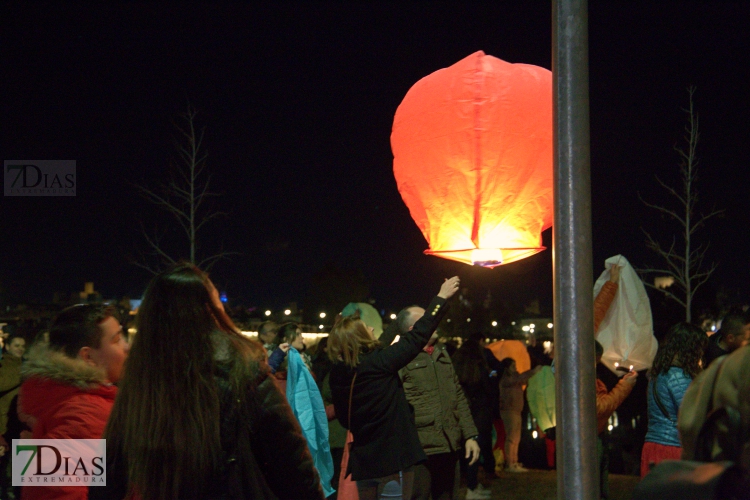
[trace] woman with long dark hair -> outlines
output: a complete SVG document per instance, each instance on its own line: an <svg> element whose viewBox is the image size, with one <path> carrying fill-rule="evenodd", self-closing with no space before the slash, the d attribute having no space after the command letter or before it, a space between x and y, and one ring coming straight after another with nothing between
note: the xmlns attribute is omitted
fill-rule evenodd
<svg viewBox="0 0 750 500"><path fill-rule="evenodd" d="M151 280L137 316L137 330L105 435L107 442L107 487L90 488L90 497L156 499L259 498L322 499L320 483L300 428L287 403L267 374L262 345L242 336L224 311L216 289L206 274L191 264L176 264Z"/></svg>
<svg viewBox="0 0 750 500"><path fill-rule="evenodd" d="M445 281L423 316L393 345L382 347L371 331L359 318L350 317L336 322L329 335L328 352L333 364L329 377L336 414L342 425L350 430L354 438L349 459L349 470L357 485L360 500L373 500L384 497L410 499L414 475L412 467L427 458L422 448L414 421L399 376L398 372L418 355L428 342L444 313L444 302L458 290L459 278L455 277Z"/></svg>
<svg viewBox="0 0 750 500"><path fill-rule="evenodd" d="M648 428L642 452L641 463L641 477L645 476L653 466L666 459L679 459L682 451L677 425L677 418L684 394L692 381L702 370L701 360L708 341L706 333L694 325L683 322L673 326L659 346L649 374L649 380L647 400L648 406Z"/></svg>

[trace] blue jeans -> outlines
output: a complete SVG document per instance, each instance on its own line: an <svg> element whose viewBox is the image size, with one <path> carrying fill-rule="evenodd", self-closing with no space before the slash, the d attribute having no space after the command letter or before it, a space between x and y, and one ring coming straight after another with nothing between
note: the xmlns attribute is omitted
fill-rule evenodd
<svg viewBox="0 0 750 500"><path fill-rule="evenodd" d="M414 477L414 472L412 466L404 470L384 477L357 481L357 487L360 500L411 500Z"/></svg>

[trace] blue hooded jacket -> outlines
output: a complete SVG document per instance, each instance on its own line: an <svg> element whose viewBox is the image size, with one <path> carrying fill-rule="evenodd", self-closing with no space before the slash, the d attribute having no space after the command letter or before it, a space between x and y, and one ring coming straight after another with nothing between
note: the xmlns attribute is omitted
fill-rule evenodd
<svg viewBox="0 0 750 500"><path fill-rule="evenodd" d="M315 381L296 348L290 348L288 355L288 367L286 393L287 399L295 416L299 422L320 477L325 496L329 496L336 491L330 486L334 471L332 456L330 452L328 422L322 397Z"/></svg>
<svg viewBox="0 0 750 500"><path fill-rule="evenodd" d="M660 374L653 380L649 381L647 401L648 405L648 430L644 441L665 445L681 447L677 425L678 412L686 391L692 380L681 368L672 366L667 373ZM656 401L654 390L658 393L659 400L666 411L664 413Z"/></svg>

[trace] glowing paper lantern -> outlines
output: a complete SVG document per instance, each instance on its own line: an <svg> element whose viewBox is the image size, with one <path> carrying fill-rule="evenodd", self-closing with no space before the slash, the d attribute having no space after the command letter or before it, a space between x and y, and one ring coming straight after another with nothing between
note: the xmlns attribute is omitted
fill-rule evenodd
<svg viewBox="0 0 750 500"><path fill-rule="evenodd" d="M492 352L496 359L501 361L506 358L512 358L516 363L516 368L519 373L523 373L531 368L531 360L526 345L522 342L518 340L501 340L490 344L487 346Z"/></svg>
<svg viewBox="0 0 750 500"><path fill-rule="evenodd" d="M552 182L552 80L550 71L536 66L508 63L479 51L449 67L437 71L420 80L409 90L395 114L391 142L394 158L394 171L399 191L413 218L431 247L424 253L471 264L492 267L524 258L543 250L540 233L553 225Z"/></svg>
<svg viewBox="0 0 750 500"><path fill-rule="evenodd" d="M526 345L522 342L518 340L499 340L486 346L500 362L506 358L510 358L514 360L516 364L516 369L519 373L523 373L531 368L531 360Z"/></svg>
<svg viewBox="0 0 750 500"><path fill-rule="evenodd" d="M556 426L555 387L555 378L550 366L543 366L540 372L530 378L526 390L526 395L530 412L536 419L539 426L543 431Z"/></svg>

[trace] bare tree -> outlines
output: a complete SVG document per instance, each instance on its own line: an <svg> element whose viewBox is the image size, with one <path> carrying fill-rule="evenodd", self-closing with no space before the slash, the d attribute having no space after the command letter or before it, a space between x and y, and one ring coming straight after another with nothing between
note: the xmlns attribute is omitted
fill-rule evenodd
<svg viewBox="0 0 750 500"><path fill-rule="evenodd" d="M694 235L705 223L709 219L724 212L715 208L707 214L696 213L697 196L698 162L696 150L699 139L698 117L694 110L693 96L696 88L692 86L688 88L689 98L689 108L684 110L688 116L684 139L687 148L675 145L674 149L680 157L680 170L681 184L674 188L656 177L658 183L677 201L675 209L641 200L645 205L658 211L677 222L678 229L669 245L663 245L647 231L643 228L646 238L646 245L658 255L664 263L664 267L640 269L641 274L660 274L670 276L674 279L675 292L648 282L644 278L644 284L661 292L685 308L685 317L687 322L691 322L691 307L693 298L698 288L708 280L717 267L716 263L703 265L710 242L696 244Z"/></svg>
<svg viewBox="0 0 750 500"><path fill-rule="evenodd" d="M171 215L183 230L187 241L188 260L203 269L208 270L219 260L235 253L222 250L199 259L200 246L198 236L199 231L211 221L229 213L206 208L206 200L220 195L210 190L211 174L206 167L207 155L203 149L204 127L197 131L195 123L196 111L189 104L187 111L179 115L179 121L174 124L179 134L176 146L178 152L177 159L171 163L170 179L168 183L160 185L154 190L141 185L136 185L139 194ZM183 257L171 254L162 243L162 238L156 229L151 235L142 224L141 231L146 241L149 251L142 254L135 264L153 273ZM154 260L159 261L157 265L152 264Z"/></svg>

